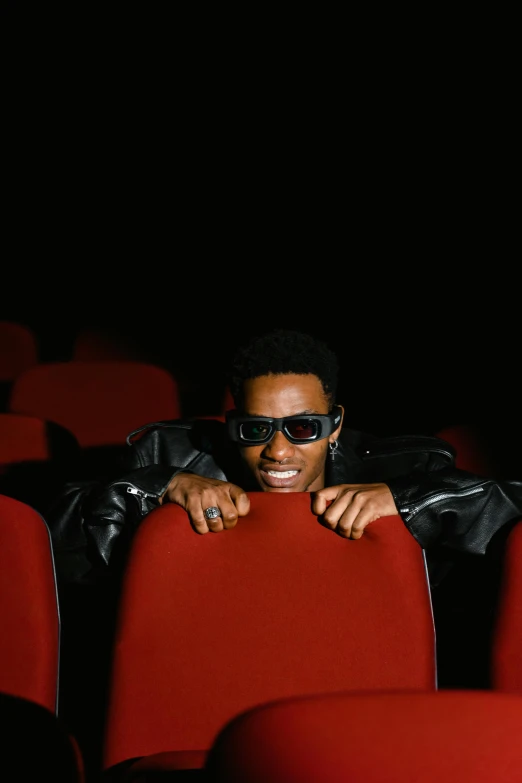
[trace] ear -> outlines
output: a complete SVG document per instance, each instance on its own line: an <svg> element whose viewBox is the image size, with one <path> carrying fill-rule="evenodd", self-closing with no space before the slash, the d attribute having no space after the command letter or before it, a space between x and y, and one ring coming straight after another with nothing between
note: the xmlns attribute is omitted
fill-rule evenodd
<svg viewBox="0 0 522 783"><path fill-rule="evenodd" d="M340 434L343 425L344 417L344 407L341 405L337 405L337 408L340 409L341 413L341 419L339 424L336 430L331 434L330 438L330 442L337 440Z"/></svg>

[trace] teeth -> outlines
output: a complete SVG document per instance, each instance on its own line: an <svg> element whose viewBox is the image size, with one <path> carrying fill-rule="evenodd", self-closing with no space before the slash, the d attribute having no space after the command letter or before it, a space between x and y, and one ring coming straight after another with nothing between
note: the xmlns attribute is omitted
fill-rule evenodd
<svg viewBox="0 0 522 783"><path fill-rule="evenodd" d="M269 471L271 470L267 471L268 475L275 478L287 478L295 476L298 472L297 470L281 471Z"/></svg>

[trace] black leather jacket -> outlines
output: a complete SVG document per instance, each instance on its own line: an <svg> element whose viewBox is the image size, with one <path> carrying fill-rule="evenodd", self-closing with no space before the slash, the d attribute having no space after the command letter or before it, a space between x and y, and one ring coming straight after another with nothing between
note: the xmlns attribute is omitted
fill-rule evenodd
<svg viewBox="0 0 522 783"><path fill-rule="evenodd" d="M73 483L66 486L47 516L54 547L58 578L67 582L92 583L119 569L134 531L144 517L159 505L159 499L176 473L183 471L233 482L249 492L260 488L248 484L237 449L226 437L225 426L219 419L158 421L130 434L117 476L109 480ZM522 482L493 480L462 471L455 467L453 446L435 437L421 436L376 437L344 427L334 457L329 455L326 468L327 486L349 483L384 482L389 486L403 521L420 546L428 552L433 548L483 555L491 539L503 526L522 517Z"/></svg>

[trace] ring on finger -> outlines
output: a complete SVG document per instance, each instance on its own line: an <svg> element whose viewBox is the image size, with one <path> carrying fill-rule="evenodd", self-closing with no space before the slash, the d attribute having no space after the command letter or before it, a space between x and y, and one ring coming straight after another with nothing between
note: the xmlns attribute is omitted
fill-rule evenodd
<svg viewBox="0 0 522 783"><path fill-rule="evenodd" d="M207 508L203 511L205 518L208 521L216 518L221 516L221 512L219 508L216 506L212 506Z"/></svg>

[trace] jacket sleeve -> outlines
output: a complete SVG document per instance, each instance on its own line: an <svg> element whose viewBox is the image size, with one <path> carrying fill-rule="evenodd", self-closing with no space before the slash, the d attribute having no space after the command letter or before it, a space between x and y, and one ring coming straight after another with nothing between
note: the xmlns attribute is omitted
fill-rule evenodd
<svg viewBox="0 0 522 783"><path fill-rule="evenodd" d="M91 481L71 483L67 485L48 511L46 517L52 538L57 576L60 581L88 584L97 583L106 578L109 564L112 570L117 570L118 561L123 557L133 533L143 517L159 505L159 500L171 479L181 469L163 465L150 465L136 469L112 482Z"/></svg>
<svg viewBox="0 0 522 783"><path fill-rule="evenodd" d="M497 480L485 478L454 468L445 468L441 470L425 473L417 472L404 476L400 476L387 481L402 519L419 544L425 549L435 544L474 554L485 554L489 542L500 528L522 517L522 482L513 480Z"/></svg>

